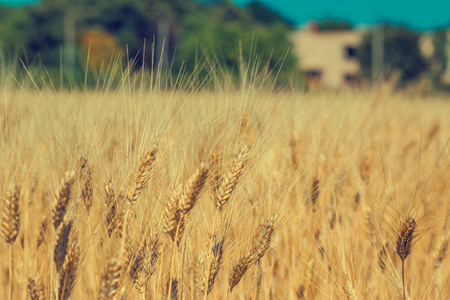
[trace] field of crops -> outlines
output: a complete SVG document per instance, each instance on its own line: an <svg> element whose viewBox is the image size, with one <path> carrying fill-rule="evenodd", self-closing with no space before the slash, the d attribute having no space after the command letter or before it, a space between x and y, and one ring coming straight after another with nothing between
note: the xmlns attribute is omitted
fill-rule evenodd
<svg viewBox="0 0 450 300"><path fill-rule="evenodd" d="M439 299L450 299L450 261L447 256L450 204L450 101L443 96L423 97L393 92L386 88L361 91L323 92L276 91L261 87L167 90L136 88L126 84L116 90L66 91L2 88L0 95L0 187L1 194L0 299L403 299ZM404 291L402 271L404 262Z"/></svg>

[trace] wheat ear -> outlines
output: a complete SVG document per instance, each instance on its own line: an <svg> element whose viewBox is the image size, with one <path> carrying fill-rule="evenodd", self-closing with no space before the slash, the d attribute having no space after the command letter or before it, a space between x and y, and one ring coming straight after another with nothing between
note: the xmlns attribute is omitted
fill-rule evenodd
<svg viewBox="0 0 450 300"><path fill-rule="evenodd" d="M232 291L235 286L239 283L245 273L252 264L253 263L251 258L246 255L244 255L233 268L231 275L229 279L229 288L230 292Z"/></svg>
<svg viewBox="0 0 450 300"><path fill-rule="evenodd" d="M253 247L250 251L250 256L254 262L258 262L265 254L269 248L271 242L275 233L275 221L276 217L274 216L259 227L259 235Z"/></svg>
<svg viewBox="0 0 450 300"><path fill-rule="evenodd" d="M53 259L55 263L57 272L60 270L64 263L67 254L70 236L71 231L73 226L73 220L68 221L64 223L58 227L56 234L56 241L54 247L54 255Z"/></svg>
<svg viewBox="0 0 450 300"><path fill-rule="evenodd" d="M34 278L32 277L28 277L27 287L27 291L29 296L31 300L43 300L45 299L44 292L44 287L41 281L39 276L35 276Z"/></svg>
<svg viewBox="0 0 450 300"><path fill-rule="evenodd" d="M182 193L180 197L178 210L181 214L175 231L174 244L172 250L172 257L170 267L170 274L169 278L173 274L174 260L175 255L176 251L176 244L178 245L181 239L181 235L186 227L186 223L188 219L188 214L192 209L197 201L202 190L206 182L208 174L208 164L201 163L200 167L193 174L185 185ZM169 300L173 291L172 285L173 281L169 282L168 295Z"/></svg>
<svg viewBox="0 0 450 300"><path fill-rule="evenodd" d="M215 237L213 237L214 243L211 249L211 256L209 266L205 266L205 262L202 258L200 261L200 268L198 268L201 274L196 274L196 287L198 291L206 297L209 293L210 294L218 278L218 274L221 267L222 262L223 252L224 238L219 242L215 242ZM203 272L200 271L203 270Z"/></svg>
<svg viewBox="0 0 450 300"><path fill-rule="evenodd" d="M119 224L118 219L118 212L119 210L115 192L113 186L112 182L110 179L109 181L105 186L104 191L105 189L105 209L104 207L105 217L106 223L109 236L110 237Z"/></svg>
<svg viewBox="0 0 450 300"><path fill-rule="evenodd" d="M174 240L177 227L180 221L179 200L181 195L182 189L182 185L179 185L174 191L171 197L167 203L166 206L163 219L163 230L164 234L169 235L173 241Z"/></svg>
<svg viewBox="0 0 450 300"><path fill-rule="evenodd" d="M434 269L436 269L440 267L445 259L448 248L448 239L445 234L439 243L435 253L433 262L434 266Z"/></svg>
<svg viewBox="0 0 450 300"><path fill-rule="evenodd" d="M83 184L81 192L81 198L82 198L88 214L89 214L91 206L92 206L93 194L92 173L90 167L89 167L87 159L83 156L80 160L80 180L83 180Z"/></svg>
<svg viewBox="0 0 450 300"><path fill-rule="evenodd" d="M10 299L13 299L13 278L14 280L13 252L12 245L15 241L19 232L20 224L19 199L20 201L20 190L18 186L13 182L12 182L6 192L5 202L3 210L2 221L2 234L9 248L9 263L10 295Z"/></svg>
<svg viewBox="0 0 450 300"><path fill-rule="evenodd" d="M188 182L185 186L181 195L179 205L179 209L182 214L186 214L192 209L199 197L201 191L205 184L208 174L208 165L202 162L200 166L191 177Z"/></svg>
<svg viewBox="0 0 450 300"><path fill-rule="evenodd" d="M217 188L215 192L215 199L218 210L224 205L225 205L230 198L233 191L238 183L239 179L243 173L244 168L248 161L248 154L250 149L249 146L244 146L236 157L230 169L222 179L221 183Z"/></svg>
<svg viewBox="0 0 450 300"><path fill-rule="evenodd" d="M235 286L239 283L242 277L251 265L260 260L265 254L269 248L271 242L275 233L275 224L276 216L272 216L271 218L261 225L260 225L258 238L251 249L246 255L242 257L234 267L232 271L231 275L229 279L229 287L230 293Z"/></svg>
<svg viewBox="0 0 450 300"><path fill-rule="evenodd" d="M48 217L46 216L44 216L40 225L39 230L38 236L36 240L37 249L39 249L39 248L44 241L45 239L47 228L49 224Z"/></svg>
<svg viewBox="0 0 450 300"><path fill-rule="evenodd" d="M404 270L404 262L411 251L416 227L416 221L412 218L407 218L400 227L397 236L396 251L402 261L402 272L403 294L403 298L406 299L405 289Z"/></svg>
<svg viewBox="0 0 450 300"><path fill-rule="evenodd" d="M313 211L315 211L316 204L320 194L320 191L319 186L320 182L318 178L316 177L314 177L312 182L311 185L311 196L310 194L311 199L311 203L313 207Z"/></svg>
<svg viewBox="0 0 450 300"><path fill-rule="evenodd" d="M110 300L114 299L114 298L117 293L119 286L119 280L121 276L122 267L120 261L116 258L111 258L108 263L106 270L101 279L101 283L100 284L98 300Z"/></svg>
<svg viewBox="0 0 450 300"><path fill-rule="evenodd" d="M145 294L145 286L143 269L146 252L145 254L145 246L135 251L131 248L128 252L127 263L128 261L127 267L129 276L133 282L136 288L141 294Z"/></svg>
<svg viewBox="0 0 450 300"><path fill-rule="evenodd" d="M57 229L63 220L66 210L68 206L71 194L71 189L75 179L75 172L74 170L66 172L64 177L61 181L60 187L56 193L53 204L52 213L52 217L55 230Z"/></svg>
<svg viewBox="0 0 450 300"><path fill-rule="evenodd" d="M58 299L63 300L67 300L70 296L72 292L76 282L78 269L80 260L80 249L77 243L76 238L72 243L72 244L68 252L64 263L59 274L58 295Z"/></svg>
<svg viewBox="0 0 450 300"><path fill-rule="evenodd" d="M134 204L140 194L142 189L150 178L150 173L157 154L158 150L157 146L155 146L146 153L141 160L139 164L138 169L135 174L131 186L128 191L127 196L127 202L130 206Z"/></svg>
<svg viewBox="0 0 450 300"><path fill-rule="evenodd" d="M15 183L11 183L6 193L3 210L2 221L2 234L5 241L8 245L13 244L16 239L19 232L20 222L19 202L20 196L20 190Z"/></svg>
<svg viewBox="0 0 450 300"><path fill-rule="evenodd" d="M150 279L154 272L156 268L156 264L161 253L161 247L158 236L156 236L149 242L145 242L145 256L143 264L143 270L145 277L146 283Z"/></svg>
<svg viewBox="0 0 450 300"><path fill-rule="evenodd" d="M178 298L178 280L175 278L173 278L166 283L167 289L167 295L168 293L167 299L170 300L177 300Z"/></svg>
<svg viewBox="0 0 450 300"><path fill-rule="evenodd" d="M157 146L155 146L147 151L141 160L138 167L126 196L126 201L127 205L126 210L122 215L122 211L119 212L117 218L118 224L122 227L121 230L118 230L119 236L122 234L122 252L124 252L125 242L125 234L122 233L127 230L128 222L128 216L130 209L135 203L141 192L143 188L146 184L148 182L154 161L155 161L158 150ZM122 196L119 196L119 200L123 200ZM123 201L119 201L120 203Z"/></svg>

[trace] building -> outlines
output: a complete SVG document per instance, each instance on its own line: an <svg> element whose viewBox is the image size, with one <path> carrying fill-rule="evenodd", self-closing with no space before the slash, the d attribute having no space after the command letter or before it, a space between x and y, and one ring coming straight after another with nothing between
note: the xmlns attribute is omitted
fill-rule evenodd
<svg viewBox="0 0 450 300"><path fill-rule="evenodd" d="M447 39L445 49L447 60L447 64L443 70L442 61L437 61L433 58L435 54L434 42L433 37L433 32L428 32L422 33L419 42L419 47L423 55L427 60L431 62L431 70L432 72L436 70L441 71L442 69L442 73L440 77L440 83L443 85L450 86L450 62L448 61L450 57L450 29L447 29L446 33Z"/></svg>
<svg viewBox="0 0 450 300"><path fill-rule="evenodd" d="M337 89L348 86L352 87L357 86L362 82L359 63L357 56L357 49L365 32L360 30L326 31L318 31L315 23L311 22L305 30L294 31L291 35L291 40L293 44L293 53L299 58L299 67L303 72L307 85L311 87L316 87ZM423 55L431 63L431 71L436 70L442 70L440 80L441 84L450 86L450 58L447 64L443 69L442 62L434 60L434 49L433 32L424 32L420 35L419 42L419 48ZM450 29L447 32L447 42L446 49L447 57L450 57Z"/></svg>
<svg viewBox="0 0 450 300"><path fill-rule="evenodd" d="M360 68L356 53L357 48L360 43L364 32L360 31L317 31L314 23L311 23L307 30L296 31L292 33L291 38L293 45L293 52L299 59L299 67L304 73L306 82L310 86L318 86L328 88L340 88L346 86L354 86L360 84Z"/></svg>

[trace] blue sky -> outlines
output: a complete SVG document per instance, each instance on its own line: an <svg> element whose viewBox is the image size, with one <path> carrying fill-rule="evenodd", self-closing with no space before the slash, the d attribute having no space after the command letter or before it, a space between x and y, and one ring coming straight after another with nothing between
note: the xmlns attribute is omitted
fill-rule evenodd
<svg viewBox="0 0 450 300"><path fill-rule="evenodd" d="M258 0L297 24L302 24L312 19L319 20L327 18L346 20L350 21L353 25L369 25L382 21L405 25L411 28L419 30L429 30L447 26L450 26L450 0L430 0L426 1L410 0L376 0L378 1L368 0ZM35 0L0 0L0 4L15 5L36 2ZM244 5L251 0L231 0L239 5Z"/></svg>
<svg viewBox="0 0 450 300"><path fill-rule="evenodd" d="M405 25L411 28L419 30L429 30L443 27L450 26L450 0L430 0L426 1L410 0L379 0L375 1L371 0L298 0L261 0L259 1L270 7L297 24L302 24L312 19L320 20L326 18L330 18L347 20L355 25L372 24L382 21ZM243 5L249 2L249 0L233 0L236 4Z"/></svg>
<svg viewBox="0 0 450 300"><path fill-rule="evenodd" d="M0 4L10 6L17 6L21 5L26 4L37 2L36 0L0 0Z"/></svg>

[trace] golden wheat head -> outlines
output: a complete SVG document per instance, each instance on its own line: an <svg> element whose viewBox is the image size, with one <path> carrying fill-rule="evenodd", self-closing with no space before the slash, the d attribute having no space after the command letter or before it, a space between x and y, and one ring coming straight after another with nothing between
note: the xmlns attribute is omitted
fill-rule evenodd
<svg viewBox="0 0 450 300"><path fill-rule="evenodd" d="M197 270L195 283L197 291L204 295L206 294L210 294L218 278L218 274L222 263L223 254L224 238L218 242L216 242L215 236L213 239L214 241L213 247L211 248L211 252L209 262L209 266L206 265L206 261L204 259L200 259Z"/></svg>
<svg viewBox="0 0 450 300"><path fill-rule="evenodd" d="M77 244L77 240L74 240L66 256L65 261L59 273L58 295L58 299L65 300L69 299L75 285L78 273L79 266L80 260L80 249Z"/></svg>
<svg viewBox="0 0 450 300"><path fill-rule="evenodd" d="M67 172L62 180L59 188L55 195L52 211L52 216L54 227L56 230L63 220L65 214L68 206L71 194L71 189L73 185L75 178L75 171L73 170L68 172Z"/></svg>
<svg viewBox="0 0 450 300"><path fill-rule="evenodd" d="M158 150L157 146L155 146L149 150L140 161L138 169L136 173L132 182L131 186L128 191L126 200L127 200L128 205L133 205L136 201L141 192L142 189L150 178L150 173L157 154Z"/></svg>
<svg viewBox="0 0 450 300"><path fill-rule="evenodd" d="M71 221L65 222L60 226L59 226L56 233L56 241L54 247L54 260L56 267L57 271L59 271L63 265L67 254L70 238L71 231L73 226L73 220L69 220Z"/></svg>
<svg viewBox="0 0 450 300"><path fill-rule="evenodd" d="M182 185L179 185L174 191L171 197L167 203L164 214L163 223L163 230L164 234L172 236L171 237L174 241L176 230L180 220L179 201L181 195L182 189Z"/></svg>
<svg viewBox="0 0 450 300"><path fill-rule="evenodd" d="M111 258L108 263L106 270L101 279L99 293L98 300L110 300L114 299L114 298L117 293L119 286L119 280L121 276L121 272L122 268L121 264L119 260L115 258Z"/></svg>
<svg viewBox="0 0 450 300"><path fill-rule="evenodd" d="M241 258L233 268L232 272L229 278L229 288L230 292L232 291L235 286L239 283L245 273L252 264L253 262L252 258L246 255Z"/></svg>
<svg viewBox="0 0 450 300"><path fill-rule="evenodd" d="M20 198L20 189L15 183L11 183L6 193L3 210L2 221L2 234L7 244L11 245L16 239L19 232L20 222L19 202Z"/></svg>
<svg viewBox="0 0 450 300"><path fill-rule="evenodd" d="M80 161L80 180L83 180L81 193L81 197L88 213L89 214L90 209L92 205L93 197L93 190L92 173L87 161L87 159L83 156Z"/></svg>
<svg viewBox="0 0 450 300"><path fill-rule="evenodd" d="M27 287L27 291L29 296L31 300L44 300L45 298L44 290L44 286L39 276L34 276L36 277L28 277Z"/></svg>
<svg viewBox="0 0 450 300"><path fill-rule="evenodd" d="M208 174L208 165L203 162L200 166L191 177L188 182L185 186L181 195L179 205L179 209L181 213L186 214L192 209L198 199L201 191L205 184Z"/></svg>
<svg viewBox="0 0 450 300"><path fill-rule="evenodd" d="M275 222L276 216L274 216L261 225L259 229L259 235L254 245L250 251L249 256L252 258L253 262L258 262L265 254L269 248L272 240L275 233Z"/></svg>
<svg viewBox="0 0 450 300"><path fill-rule="evenodd" d="M226 204L235 188L240 178L243 173L243 170L248 161L248 155L250 148L249 146L244 146L236 157L233 163L231 168L222 179L221 183L217 188L215 192L215 196L216 204L219 209Z"/></svg>
<svg viewBox="0 0 450 300"><path fill-rule="evenodd" d="M398 254L402 261L404 261L407 257L410 254L414 237L414 235L416 227L416 223L414 219L413 218L409 218L404 221L397 234L396 252Z"/></svg>

